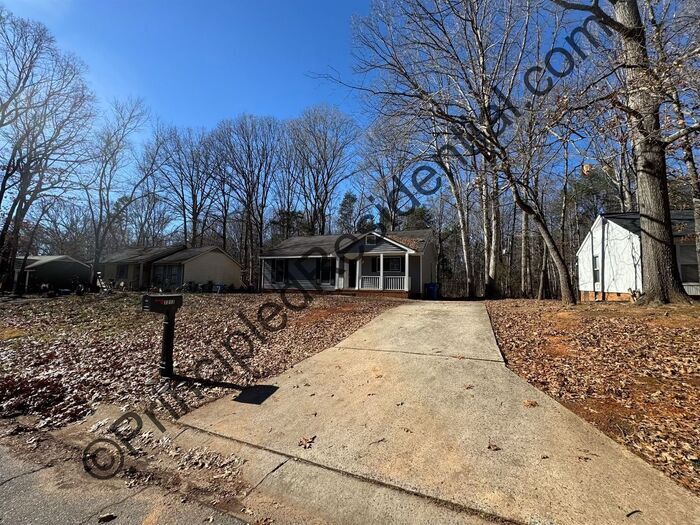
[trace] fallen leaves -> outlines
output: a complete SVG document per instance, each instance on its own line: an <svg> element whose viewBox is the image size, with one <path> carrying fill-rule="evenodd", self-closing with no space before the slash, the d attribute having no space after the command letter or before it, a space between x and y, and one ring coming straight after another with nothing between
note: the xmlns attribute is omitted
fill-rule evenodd
<svg viewBox="0 0 700 525"><path fill-rule="evenodd" d="M498 451L502 450L499 446L489 440L488 446L487 449L490 450L494 451Z"/></svg>
<svg viewBox="0 0 700 525"><path fill-rule="evenodd" d="M503 300L486 302L499 345L507 360L508 367L535 386L560 402L644 459L695 493L700 495L700 467L694 459L700 449L700 353L700 306L643 307L625 303L586 303L568 308L556 301Z"/></svg>
<svg viewBox="0 0 700 525"><path fill-rule="evenodd" d="M540 406L539 405L536 401L527 399L523 401L523 405L528 408L532 408Z"/></svg>
<svg viewBox="0 0 700 525"><path fill-rule="evenodd" d="M316 438L315 434L314 436L308 437L302 437L299 441L298 446L302 447L304 449L310 449L314 443Z"/></svg>
<svg viewBox="0 0 700 525"><path fill-rule="evenodd" d="M56 428L86 417L102 403L116 404L131 410L147 409L159 395L177 409L177 415L224 395L228 390L220 386L207 386L161 380L158 371L163 316L141 312L140 294L124 293L105 297L96 295L74 296L4 305L0 312L0 332L14 337L0 339L0 416L36 415L40 418L37 428ZM207 295L187 295L176 319L175 369L178 374L240 385L248 385L284 371L303 359L335 344L389 308L397 306L397 302L378 299L332 296L314 296L308 307L301 310L286 310L287 326L275 332L260 330L261 338L251 337L255 350L243 367L232 358L224 343L228 334L250 329L241 318L256 321L258 310L263 303L277 300L272 294L211 294ZM304 322L311 316L323 322ZM155 407L167 414L158 402Z"/></svg>

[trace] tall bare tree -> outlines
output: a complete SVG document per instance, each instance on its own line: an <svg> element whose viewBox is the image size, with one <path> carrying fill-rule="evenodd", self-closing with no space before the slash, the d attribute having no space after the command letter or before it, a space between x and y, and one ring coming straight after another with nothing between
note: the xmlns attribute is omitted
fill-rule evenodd
<svg viewBox="0 0 700 525"><path fill-rule="evenodd" d="M381 210L380 222L389 231L393 231L401 226L401 215L407 213L415 204L412 200L413 194L410 189L412 185L410 169L416 160L416 153L413 143L412 130L407 123L394 118L383 118L376 121L364 134L361 149L361 174L372 181L371 189L375 206Z"/></svg>
<svg viewBox="0 0 700 525"><path fill-rule="evenodd" d="M135 135L146 125L148 115L142 101L138 100L113 101L109 112L95 131L91 146L89 162L80 177L80 187L85 200L92 235L93 257L93 281L109 239L118 223L123 220L129 207L139 197L139 191L147 180L155 175L159 166L159 145L153 145L144 149L142 155L136 148L134 142Z"/></svg>
<svg viewBox="0 0 700 525"><path fill-rule="evenodd" d="M662 105L668 100L668 93L674 80L668 73L669 62L653 60L648 28L644 22L638 0L619 0L612 2L609 11L596 2L590 5L564 0L551 1L567 10L594 16L596 21L615 35L619 44L620 58L614 61L606 76L620 70L624 75L618 91L603 93L598 99L607 101L629 116L631 139L637 183L637 198L640 212L643 278L646 302L666 302L687 301L688 297L682 285L673 240L668 185L666 151L670 144L700 130L700 122L686 123L684 114L679 117L683 122L682 128L670 133L664 133L661 124ZM690 48L686 50L686 59L698 56L697 42L691 42Z"/></svg>
<svg viewBox="0 0 700 525"><path fill-rule="evenodd" d="M325 234L329 232L329 216L331 207L341 184L355 174L352 155L359 137L358 129L352 119L345 115L336 108L324 106L315 106L304 111L300 117L290 122L290 136L299 160L300 168L296 174L296 180L301 192L308 222L314 234Z"/></svg>
<svg viewBox="0 0 700 525"><path fill-rule="evenodd" d="M182 239L190 247L201 246L205 231L208 227L214 200L213 196L217 188L213 141L207 132L188 129L169 128L165 130L161 129L157 133L158 155L151 155L158 178L163 197L177 215L182 229Z"/></svg>
<svg viewBox="0 0 700 525"><path fill-rule="evenodd" d="M244 215L245 237L244 252L249 284L254 285L259 282L258 254L263 244L266 227L266 219L272 190L272 186L280 161L280 149L284 138L282 126L277 119L244 115L234 120L220 123L215 134L218 151L222 158L225 176L229 182L229 188L237 200Z"/></svg>
<svg viewBox="0 0 700 525"><path fill-rule="evenodd" d="M393 109L398 114L435 119L448 129L462 151L462 156L478 155L482 157L487 172L496 173L502 178L518 207L532 219L546 245L558 273L563 302L572 303L576 302L567 265L538 203L523 182L522 175L512 163L509 140L510 132L505 129L506 118L513 120L512 99L524 90L519 82L533 24L531 4L507 0L496 8L493 3L480 0L408 0L378 4L370 15L359 24L356 35L360 50L358 57L358 71L375 76L375 83L366 89L382 99L386 111Z"/></svg>
<svg viewBox="0 0 700 525"><path fill-rule="evenodd" d="M42 25L16 18L3 9L0 9L0 84L0 153L3 169L0 181L0 208L4 215L0 232L0 279L4 288L12 287L15 260L22 231L27 225L25 220L33 206L40 203L43 210L47 210L56 198L70 189L77 165L84 160L84 136L91 117L92 97L83 80L83 66L73 58L62 55L56 48L53 40ZM37 213L35 217L43 218L46 213ZM30 227L32 232L39 231L35 225Z"/></svg>

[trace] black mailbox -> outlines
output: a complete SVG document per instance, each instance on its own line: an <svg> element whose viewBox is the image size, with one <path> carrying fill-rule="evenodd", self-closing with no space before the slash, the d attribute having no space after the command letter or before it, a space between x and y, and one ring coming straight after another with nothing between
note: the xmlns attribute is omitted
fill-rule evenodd
<svg viewBox="0 0 700 525"><path fill-rule="evenodd" d="M167 313L171 310L177 311L183 304L183 296L179 294L157 294L153 295L144 295L142 299L142 310L158 313Z"/></svg>
<svg viewBox="0 0 700 525"><path fill-rule="evenodd" d="M177 311L183 304L183 296L179 294L157 294L151 295L147 294L142 297L142 310L157 313L161 313L165 315L163 323L163 334L160 365L159 367L160 375L166 377L174 377L173 364L173 356L175 325L175 315Z"/></svg>

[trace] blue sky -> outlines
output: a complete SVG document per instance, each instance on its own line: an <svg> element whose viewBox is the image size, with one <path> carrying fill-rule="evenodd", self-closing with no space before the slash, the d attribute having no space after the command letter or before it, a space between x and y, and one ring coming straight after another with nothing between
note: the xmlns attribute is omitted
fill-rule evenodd
<svg viewBox="0 0 700 525"><path fill-rule="evenodd" d="M245 112L287 118L297 116L303 108L316 103L334 104L359 119L360 104L355 94L328 81L312 78L314 73L325 73L335 67L345 78L351 74L351 16L367 14L370 0L327 2L316 0L281 1L205 0L5 0L4 4L17 15L43 22L57 39L59 47L80 57L89 67L88 81L101 101L129 96L142 97L154 114L165 122L183 126L212 127L219 120Z"/></svg>

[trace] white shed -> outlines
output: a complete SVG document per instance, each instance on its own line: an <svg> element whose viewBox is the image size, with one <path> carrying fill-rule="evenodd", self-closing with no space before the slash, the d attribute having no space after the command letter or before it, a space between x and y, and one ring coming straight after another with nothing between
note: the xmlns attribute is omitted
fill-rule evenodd
<svg viewBox="0 0 700 525"><path fill-rule="evenodd" d="M629 300L632 293L643 293L639 213L599 214L577 252L578 284L581 300ZM672 216L674 238L682 281L687 292L691 295L700 295L700 284L698 280L698 267L693 234L693 212L673 211Z"/></svg>

